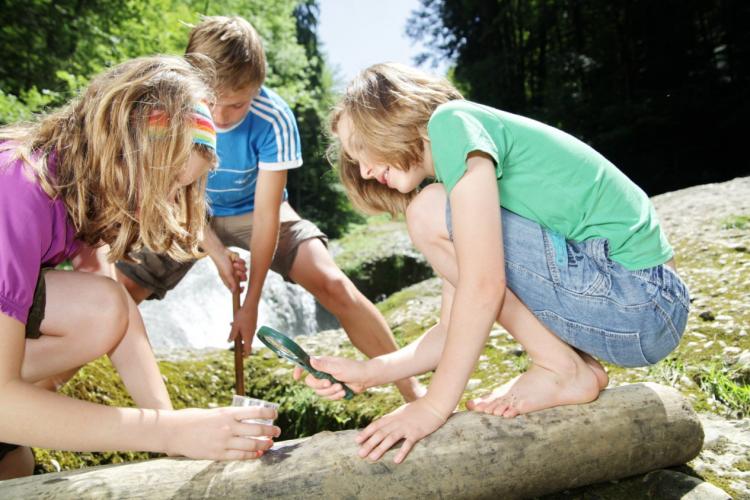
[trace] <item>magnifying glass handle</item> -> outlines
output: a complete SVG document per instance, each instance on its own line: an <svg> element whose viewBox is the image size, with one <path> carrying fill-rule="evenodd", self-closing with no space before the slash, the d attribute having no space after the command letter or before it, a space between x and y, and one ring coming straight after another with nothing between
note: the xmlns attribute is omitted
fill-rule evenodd
<svg viewBox="0 0 750 500"><path fill-rule="evenodd" d="M354 392L345 384L334 377L328 373L315 370L312 370L311 373L315 378L322 379L326 379L335 384L337 383L341 385L345 391L344 399L349 400L354 396Z"/></svg>

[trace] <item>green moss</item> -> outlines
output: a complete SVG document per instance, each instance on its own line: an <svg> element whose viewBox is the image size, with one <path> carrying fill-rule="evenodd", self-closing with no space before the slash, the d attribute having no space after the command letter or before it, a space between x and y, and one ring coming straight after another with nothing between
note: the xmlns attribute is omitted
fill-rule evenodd
<svg viewBox="0 0 750 500"><path fill-rule="evenodd" d="M733 498L743 498L731 485L732 480L714 473L709 470L704 470L696 476L721 489Z"/></svg>
<svg viewBox="0 0 750 500"><path fill-rule="evenodd" d="M367 224L352 226L346 234L334 243L340 249L335 254L335 260L342 269L355 268L363 261L382 256L384 249L387 253L389 235L398 232L404 232L404 221L393 220L386 214L367 218Z"/></svg>
<svg viewBox="0 0 750 500"><path fill-rule="evenodd" d="M374 392L360 395L349 401L332 402L319 398L307 387L293 380L289 367L262 349L245 361L246 395L280 403L279 416L276 422L282 429L280 440L309 436L323 430L342 430L362 427L401 404L401 397L396 392ZM205 408L230 405L234 389L233 354L229 351L212 353L201 359L160 362L160 368L175 409L192 407ZM64 394L88 401L116 406L134 406L113 367L105 357L84 367L62 390ZM155 454L130 452L80 453L35 449L36 472L54 472L58 467L63 470L99 465L120 463L160 456Z"/></svg>
<svg viewBox="0 0 750 500"><path fill-rule="evenodd" d="M433 271L422 255L413 248L407 234L404 222L400 220L392 220L387 216L378 216L368 219L368 225L356 226L343 237L332 245L336 262L364 295L374 301L380 300L404 288L433 276Z"/></svg>
<svg viewBox="0 0 750 500"><path fill-rule="evenodd" d="M722 221L721 226L722 229L745 229L750 228L750 216L746 215L737 215L728 217Z"/></svg>

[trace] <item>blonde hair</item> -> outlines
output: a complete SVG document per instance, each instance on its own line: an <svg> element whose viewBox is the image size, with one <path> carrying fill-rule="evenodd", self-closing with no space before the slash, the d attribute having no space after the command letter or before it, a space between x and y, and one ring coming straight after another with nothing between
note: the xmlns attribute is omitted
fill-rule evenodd
<svg viewBox="0 0 750 500"><path fill-rule="evenodd" d="M352 203L361 210L368 213L379 213L386 212L392 215L403 213L416 192L402 193L389 188L373 179L366 180L361 177L358 163L344 149L336 137L338 125L343 117L349 118L351 125L351 142L348 146L367 153L372 158L404 171L421 162L423 157L423 140L427 138L427 124L434 110L443 103L462 98L461 94L446 80L397 63L384 63L370 66L353 79L330 115L330 129L333 139L329 151L329 158L338 157L338 170L340 178Z"/></svg>
<svg viewBox="0 0 750 500"><path fill-rule="evenodd" d="M182 58L156 56L136 59L121 64L96 77L79 97L60 109L32 124L10 126L0 129L0 140L5 140L1 149L14 149L18 158L25 160L38 178L42 189L52 198L61 199L77 232L77 238L94 247L102 242L110 245L109 259L115 261L144 246L182 261L202 254L198 246L206 223L205 176L193 183L178 189L176 200L169 200L169 194L185 169L191 152L196 151L215 163L215 154L208 148L194 145L191 126L195 103L200 100L213 100L205 73L200 73ZM149 130L149 118L155 113L164 113L167 117L165 129L156 134Z"/></svg>
<svg viewBox="0 0 750 500"><path fill-rule="evenodd" d="M263 84L266 74L266 61L262 42L257 32L249 22L243 18L236 16L229 17L223 16L211 16L205 18L191 30L185 55L201 54L207 57L213 62L217 77L217 86L231 90L243 89L249 86L259 87Z"/></svg>

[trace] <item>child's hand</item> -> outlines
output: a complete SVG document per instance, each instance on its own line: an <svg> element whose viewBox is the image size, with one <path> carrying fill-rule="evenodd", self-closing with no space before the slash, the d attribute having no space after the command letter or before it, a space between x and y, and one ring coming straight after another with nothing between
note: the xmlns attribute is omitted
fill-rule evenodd
<svg viewBox="0 0 750 500"><path fill-rule="evenodd" d="M209 254L216 267L220 277L225 286L233 293L238 290L241 292L243 291L241 284L247 280L247 267L245 261L235 253L226 248L222 247L221 251L216 251Z"/></svg>
<svg viewBox="0 0 750 500"><path fill-rule="evenodd" d="M252 349L252 342L256 331L258 311L257 304L253 305L246 303L235 313L230 334L228 341L232 342L238 334L242 339L243 345L243 356L249 356Z"/></svg>
<svg viewBox="0 0 750 500"><path fill-rule="evenodd" d="M361 393L373 384L369 384L370 377L367 369L368 365L366 361L360 361L336 357L310 357L311 366L317 370L328 373L345 384L355 393ZM315 378L309 373L305 379L305 383L314 390L318 395L331 400L337 400L344 398L345 392L341 384L332 384L329 380ZM293 375L295 380L299 380L304 372L301 368L295 367Z"/></svg>
<svg viewBox="0 0 750 500"><path fill-rule="evenodd" d="M367 458L374 461L378 459L400 440L404 440L399 451L394 458L394 463L401 463L416 443L442 426L445 422L446 418L441 417L437 411L424 397L413 402L404 405L394 411L372 423L357 435L356 441L360 446L358 454L360 458Z"/></svg>
<svg viewBox="0 0 750 500"><path fill-rule="evenodd" d="M273 445L272 438L280 436L280 430L277 426L241 422L245 419L275 419L277 415L276 409L260 407L228 407L208 410L200 409L187 409L174 412L169 418L168 431L165 451L171 455L180 455L195 459L226 460L238 460L258 458Z"/></svg>

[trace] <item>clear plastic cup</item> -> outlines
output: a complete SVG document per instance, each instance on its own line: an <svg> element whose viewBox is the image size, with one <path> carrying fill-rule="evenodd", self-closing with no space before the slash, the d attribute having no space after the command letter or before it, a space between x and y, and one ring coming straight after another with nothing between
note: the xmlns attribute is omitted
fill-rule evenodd
<svg viewBox="0 0 750 500"><path fill-rule="evenodd" d="M269 408L273 408L278 411L279 404L259 399L247 397L239 395L233 395L232 406L241 407L248 407L255 406ZM248 423L254 423L268 425L273 425L273 419L244 419L243 422ZM259 439L270 439L270 438L263 436L250 436Z"/></svg>

